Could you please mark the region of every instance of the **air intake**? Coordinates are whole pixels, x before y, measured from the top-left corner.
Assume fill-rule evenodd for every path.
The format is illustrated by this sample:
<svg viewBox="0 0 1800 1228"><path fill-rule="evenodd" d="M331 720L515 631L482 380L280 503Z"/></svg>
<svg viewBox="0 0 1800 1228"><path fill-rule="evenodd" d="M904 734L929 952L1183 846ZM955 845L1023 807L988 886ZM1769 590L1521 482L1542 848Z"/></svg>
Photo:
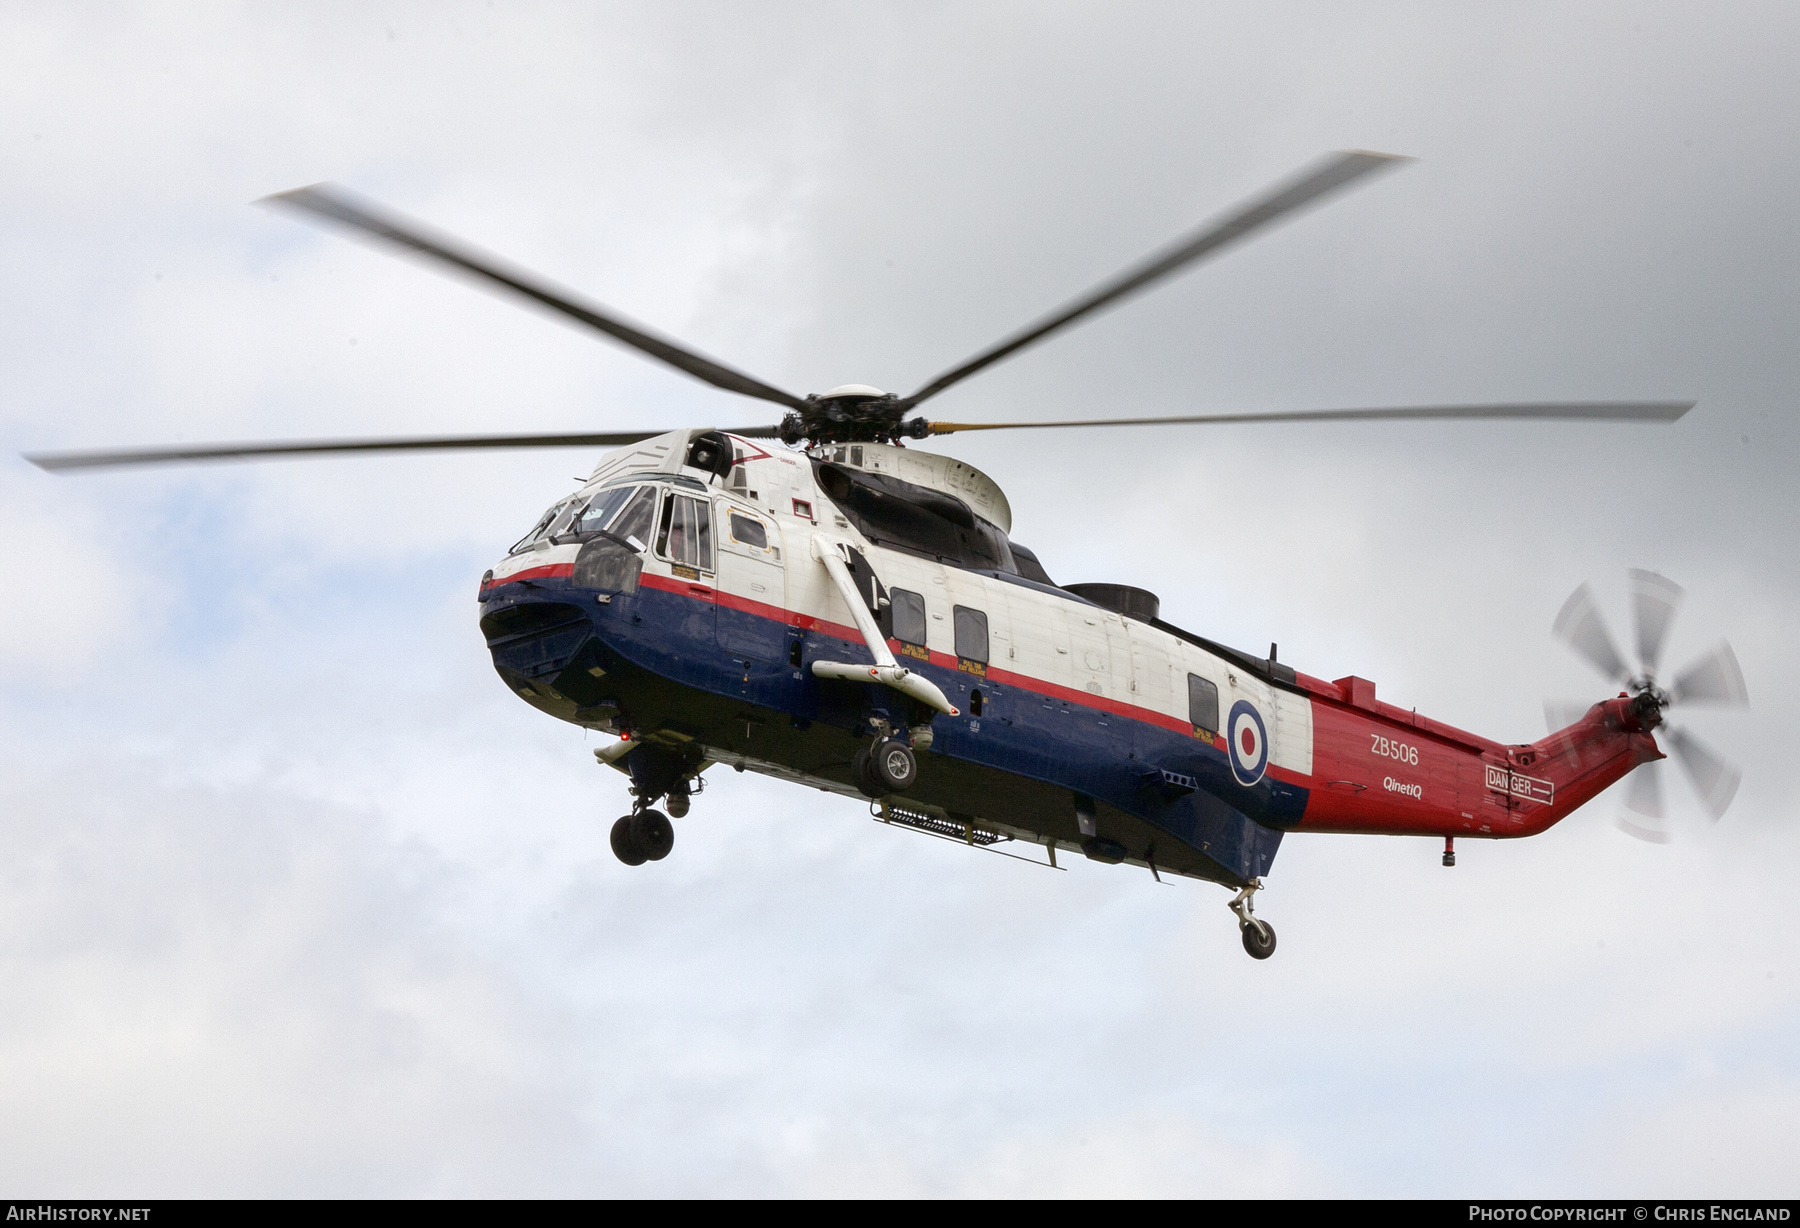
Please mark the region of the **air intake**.
<svg viewBox="0 0 1800 1228"><path fill-rule="evenodd" d="M1124 616L1146 623L1153 622L1159 618L1160 600L1153 592L1132 586L1113 584L1090 583L1062 585L1065 590Z"/></svg>

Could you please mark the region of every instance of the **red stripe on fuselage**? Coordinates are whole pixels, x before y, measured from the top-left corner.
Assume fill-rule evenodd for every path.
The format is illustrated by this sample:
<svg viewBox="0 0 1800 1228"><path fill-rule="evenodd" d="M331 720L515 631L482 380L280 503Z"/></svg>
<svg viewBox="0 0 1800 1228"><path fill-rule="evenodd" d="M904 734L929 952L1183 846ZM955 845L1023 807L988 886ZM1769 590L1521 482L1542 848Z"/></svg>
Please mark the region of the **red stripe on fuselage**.
<svg viewBox="0 0 1800 1228"><path fill-rule="evenodd" d="M1557 786L1568 802L1542 808L1525 802L1522 812L1488 804L1482 749L1508 750L1500 744L1382 703L1375 712L1343 702L1335 685L1302 675L1301 689L1312 694L1314 772L1310 775L1269 764L1268 777L1310 790L1300 830L1421 835L1472 834L1502 836L1532 834L1564 815L1623 772L1607 771L1605 781L1584 782L1585 787ZM855 643L863 642L859 629L721 591L708 582L644 574L641 585ZM985 675L968 675L1192 737L1192 725L1166 713L991 666ZM570 574L570 565L537 568L510 579ZM955 655L931 651L930 663L950 671L960 667ZM1378 758L1369 743L1379 733L1394 745ZM1420 785L1420 794L1412 799L1387 783L1391 776L1395 785ZM1415 746L1420 755L1417 764L1394 757ZM902 664L909 660L897 639L887 643ZM1222 738L1216 736L1208 745L1224 750Z"/></svg>
<svg viewBox="0 0 1800 1228"><path fill-rule="evenodd" d="M859 629L764 603L679 578L644 574L639 584L695 600L709 601L720 606L855 643L864 642ZM1191 736L1193 725L1170 715L1026 675L990 667L986 675L969 675L1051 698L1069 702ZM958 657L930 650L930 663L952 671L959 668ZM900 641L891 638L886 642L901 664L917 659L902 654ZM1282 779L1298 782L1307 779L1302 775L1271 766L1271 773ZM697 588L711 588L711 594L701 593Z"/></svg>
<svg viewBox="0 0 1800 1228"><path fill-rule="evenodd" d="M504 577L497 577L490 582L489 590L511 583L542 578L564 578L572 576L574 564L569 562L524 569L520 571Z"/></svg>

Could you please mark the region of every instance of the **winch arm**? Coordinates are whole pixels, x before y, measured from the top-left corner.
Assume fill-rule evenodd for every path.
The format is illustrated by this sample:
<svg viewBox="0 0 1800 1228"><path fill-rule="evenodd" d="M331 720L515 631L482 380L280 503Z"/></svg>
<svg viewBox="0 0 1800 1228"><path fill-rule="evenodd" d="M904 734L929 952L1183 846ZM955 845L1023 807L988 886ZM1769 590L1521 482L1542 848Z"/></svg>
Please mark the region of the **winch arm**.
<svg viewBox="0 0 1800 1228"><path fill-rule="evenodd" d="M874 659L874 666L826 661L814 661L812 671L816 677L881 683L950 716L961 714L936 685L897 663L855 583L844 556L844 544L816 533L810 540L810 552L826 569L851 612L852 617Z"/></svg>

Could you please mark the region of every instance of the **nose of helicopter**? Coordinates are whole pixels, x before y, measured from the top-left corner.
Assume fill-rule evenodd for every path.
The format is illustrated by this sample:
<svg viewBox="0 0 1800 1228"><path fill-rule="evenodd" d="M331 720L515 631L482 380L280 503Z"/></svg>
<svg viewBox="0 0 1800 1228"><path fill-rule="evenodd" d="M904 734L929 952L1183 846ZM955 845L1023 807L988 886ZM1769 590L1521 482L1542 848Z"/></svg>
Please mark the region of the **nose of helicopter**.
<svg viewBox="0 0 1800 1228"><path fill-rule="evenodd" d="M480 626L496 669L507 686L528 703L559 718L586 725L605 725L618 715L618 704L609 694L606 653L590 611L566 600L511 597L484 603Z"/></svg>

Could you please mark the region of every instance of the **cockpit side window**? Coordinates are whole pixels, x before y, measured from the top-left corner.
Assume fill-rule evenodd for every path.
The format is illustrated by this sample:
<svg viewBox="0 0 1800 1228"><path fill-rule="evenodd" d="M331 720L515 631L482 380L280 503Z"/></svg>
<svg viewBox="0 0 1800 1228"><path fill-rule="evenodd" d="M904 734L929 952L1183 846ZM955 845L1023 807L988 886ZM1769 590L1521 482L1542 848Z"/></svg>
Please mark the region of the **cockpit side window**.
<svg viewBox="0 0 1800 1228"><path fill-rule="evenodd" d="M674 564L708 572L712 571L712 553L710 507L705 501L671 493L665 500L657 540L657 553Z"/></svg>
<svg viewBox="0 0 1800 1228"><path fill-rule="evenodd" d="M569 507L572 501L565 500L554 505L546 511L531 531L512 546L508 551L509 555L519 553L527 548L547 531L555 520Z"/></svg>

